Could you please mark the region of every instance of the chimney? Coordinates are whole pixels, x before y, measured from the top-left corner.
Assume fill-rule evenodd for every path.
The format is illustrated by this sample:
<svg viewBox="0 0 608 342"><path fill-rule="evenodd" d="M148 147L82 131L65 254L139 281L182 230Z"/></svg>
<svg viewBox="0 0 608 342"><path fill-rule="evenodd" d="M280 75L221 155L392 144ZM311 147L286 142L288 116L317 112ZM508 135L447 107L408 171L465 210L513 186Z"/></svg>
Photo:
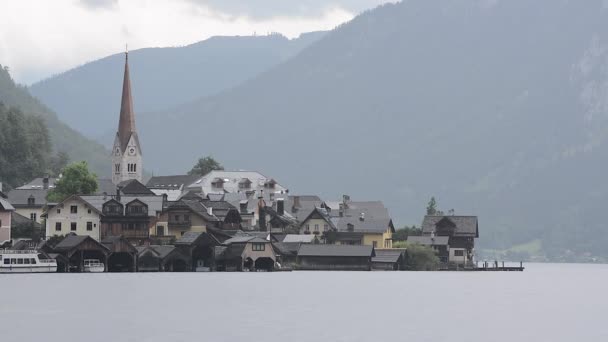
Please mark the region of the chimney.
<svg viewBox="0 0 608 342"><path fill-rule="evenodd" d="M260 231L266 231L266 221L265 206L266 206L262 196L260 195L258 203L258 220Z"/></svg>
<svg viewBox="0 0 608 342"><path fill-rule="evenodd" d="M247 214L248 201L244 200L240 202L240 213L243 214Z"/></svg>
<svg viewBox="0 0 608 342"><path fill-rule="evenodd" d="M43 189L48 190L49 188L49 179L48 175L45 175L43 179Z"/></svg>
<svg viewBox="0 0 608 342"><path fill-rule="evenodd" d="M300 197L298 196L293 196L293 202L292 209L292 213L296 213L300 207Z"/></svg>
<svg viewBox="0 0 608 342"><path fill-rule="evenodd" d="M162 196L162 207L163 209L167 207L168 195L165 193L163 193Z"/></svg>
<svg viewBox="0 0 608 342"><path fill-rule="evenodd" d="M116 195L115 197L116 201L120 202L121 198L121 191L122 187L121 186L117 186L116 191Z"/></svg>
<svg viewBox="0 0 608 342"><path fill-rule="evenodd" d="M363 212L361 213L360 214L359 220L361 221L364 221L365 219L365 213Z"/></svg>
<svg viewBox="0 0 608 342"><path fill-rule="evenodd" d="M284 199L281 198L277 200L277 212L280 216L284 215Z"/></svg>
<svg viewBox="0 0 608 342"><path fill-rule="evenodd" d="M343 217L344 215L344 203L339 203L339 217Z"/></svg>
<svg viewBox="0 0 608 342"><path fill-rule="evenodd" d="M343 195L343 201L342 201L344 205L344 208L348 208L348 204L350 201L350 196L348 195Z"/></svg>

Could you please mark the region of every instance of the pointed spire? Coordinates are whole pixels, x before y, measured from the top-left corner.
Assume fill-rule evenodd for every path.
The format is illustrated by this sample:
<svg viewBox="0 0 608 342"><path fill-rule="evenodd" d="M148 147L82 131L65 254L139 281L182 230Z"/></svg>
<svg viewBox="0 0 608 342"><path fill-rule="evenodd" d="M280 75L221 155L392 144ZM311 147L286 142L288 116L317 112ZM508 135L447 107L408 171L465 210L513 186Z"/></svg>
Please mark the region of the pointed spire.
<svg viewBox="0 0 608 342"><path fill-rule="evenodd" d="M135 114L133 110L133 105L131 91L130 79L128 61L128 50L125 53L125 65L123 82L122 97L118 133L122 151L124 152L127 146L129 140L133 132L135 132Z"/></svg>

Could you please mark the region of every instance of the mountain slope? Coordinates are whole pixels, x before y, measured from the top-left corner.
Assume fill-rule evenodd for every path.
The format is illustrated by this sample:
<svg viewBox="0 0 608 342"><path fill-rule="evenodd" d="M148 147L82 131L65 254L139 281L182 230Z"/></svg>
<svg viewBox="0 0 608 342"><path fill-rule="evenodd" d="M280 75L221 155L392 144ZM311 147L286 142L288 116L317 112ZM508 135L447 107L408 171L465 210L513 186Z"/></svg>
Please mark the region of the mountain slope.
<svg viewBox="0 0 608 342"><path fill-rule="evenodd" d="M213 95L225 89L235 86L252 77L282 62L322 36L323 32L304 34L296 39L290 40L280 35L245 37L216 37L184 47L166 48L149 48L129 52L135 106L137 113L162 109L193 100L201 96ZM81 66L34 84L30 87L32 94L40 99L59 114L61 119L72 127L98 140L103 144L111 144L116 127L124 61L124 54L116 54Z"/></svg>
<svg viewBox="0 0 608 342"><path fill-rule="evenodd" d="M56 114L49 109L37 99L31 96L26 88L16 85L9 75L8 71L0 67L0 101L7 106L17 107L27 115L39 116L44 119L48 130L53 151L60 152L67 152L71 161L86 160L89 164L90 168L100 176L105 176L110 172L109 151L105 150L103 146L90 140L66 125L58 119Z"/></svg>
<svg viewBox="0 0 608 342"><path fill-rule="evenodd" d="M415 0L374 9L337 28L290 60L236 88L170 110L145 116L140 122L142 142L148 152L146 162L156 173L183 172L197 156L212 153L228 167L260 169L292 187L292 191L334 196L348 192L353 198L384 199L399 223L419 223L430 195L439 196L441 210L456 209L456 213L480 215L483 246L508 246L541 238L557 254L569 249L606 255L603 246L608 240L598 209L608 198L608 188L600 175L607 165L608 99L608 10L602 1L463 1L436 2Z"/></svg>

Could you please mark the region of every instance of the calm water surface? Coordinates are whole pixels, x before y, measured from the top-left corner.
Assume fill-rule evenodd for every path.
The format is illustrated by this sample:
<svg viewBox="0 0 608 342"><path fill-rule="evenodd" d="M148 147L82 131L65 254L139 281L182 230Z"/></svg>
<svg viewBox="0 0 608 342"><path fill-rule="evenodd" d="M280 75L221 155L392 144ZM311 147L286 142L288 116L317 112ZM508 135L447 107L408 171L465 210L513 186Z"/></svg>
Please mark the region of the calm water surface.
<svg viewBox="0 0 608 342"><path fill-rule="evenodd" d="M533 264L524 273L406 272L295 272L273 273L87 274L0 275L0 341L104 341L263 341L267 342L334 341L561 341L608 341L608 265Z"/></svg>

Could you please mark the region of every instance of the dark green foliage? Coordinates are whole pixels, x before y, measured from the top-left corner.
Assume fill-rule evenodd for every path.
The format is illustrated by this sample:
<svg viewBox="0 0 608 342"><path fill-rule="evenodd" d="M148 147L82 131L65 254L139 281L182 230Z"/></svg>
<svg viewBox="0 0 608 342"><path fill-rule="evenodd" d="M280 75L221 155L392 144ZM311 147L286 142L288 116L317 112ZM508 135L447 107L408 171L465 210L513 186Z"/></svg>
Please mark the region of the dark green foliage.
<svg viewBox="0 0 608 342"><path fill-rule="evenodd" d="M203 158L199 158L198 161L188 173L190 175L196 175L203 176L211 171L216 170L224 170L224 167L211 156L207 156Z"/></svg>
<svg viewBox="0 0 608 342"><path fill-rule="evenodd" d="M91 166L93 170L105 175L109 172L109 152L101 145L93 142L69 127L58 119L55 113L29 94L28 89L15 84L7 70L0 65L0 101L7 107L19 108L21 115L30 127L26 138L30 140L37 140L38 147L33 151L21 156L29 163L37 165L32 171L23 175L27 181L31 180L30 174L40 178L47 170L48 156L54 151L60 151L68 155L71 160L86 160ZM16 146L20 149L18 153L23 153L28 148ZM46 131L47 139L38 139L43 137ZM5 129L0 128L3 134L7 134ZM44 151L45 155L39 157L39 154ZM0 142L3 141L4 136L0 136ZM0 179L0 181L10 182L8 180ZM8 137L9 141L16 137ZM32 161L33 157L39 161ZM17 132L10 134L21 134Z"/></svg>
<svg viewBox="0 0 608 342"><path fill-rule="evenodd" d="M97 176L93 173L89 173L87 162L83 161L81 162L73 163L69 165L62 170L62 178L55 183L55 188L49 191L47 198L47 201L57 203L62 201L69 196L77 194L81 195L92 194L97 190Z"/></svg>
<svg viewBox="0 0 608 342"><path fill-rule="evenodd" d="M435 198L436 197L431 197L431 198L427 205L426 212L427 215L436 215L437 213L437 204Z"/></svg>
<svg viewBox="0 0 608 342"><path fill-rule="evenodd" d="M40 226L36 227L34 220L29 222L25 222L13 225L11 228L11 237L14 239L31 239L35 241L39 240L41 236L41 230Z"/></svg>
<svg viewBox="0 0 608 342"><path fill-rule="evenodd" d="M394 241L406 241L408 236L421 236L422 232L421 228L417 228L415 225L411 227L405 227L401 229L397 229L393 235L392 234L393 240Z"/></svg>
<svg viewBox="0 0 608 342"><path fill-rule="evenodd" d="M393 248L406 248L408 256L407 262L407 266L409 270L418 271L428 271L437 270L439 266L440 262L438 257L435 251L430 247L424 246L417 244L412 244L405 242L401 241L393 243Z"/></svg>
<svg viewBox="0 0 608 342"><path fill-rule="evenodd" d="M52 248L53 248L65 238L65 235L54 235L52 236L47 238L46 243Z"/></svg>
<svg viewBox="0 0 608 342"><path fill-rule="evenodd" d="M26 116L19 110L15 108L8 108L0 103L0 180L6 183L8 186L13 188L19 186L35 177L42 175L46 170L50 148L49 137L48 132L43 120L39 117L35 116Z"/></svg>

